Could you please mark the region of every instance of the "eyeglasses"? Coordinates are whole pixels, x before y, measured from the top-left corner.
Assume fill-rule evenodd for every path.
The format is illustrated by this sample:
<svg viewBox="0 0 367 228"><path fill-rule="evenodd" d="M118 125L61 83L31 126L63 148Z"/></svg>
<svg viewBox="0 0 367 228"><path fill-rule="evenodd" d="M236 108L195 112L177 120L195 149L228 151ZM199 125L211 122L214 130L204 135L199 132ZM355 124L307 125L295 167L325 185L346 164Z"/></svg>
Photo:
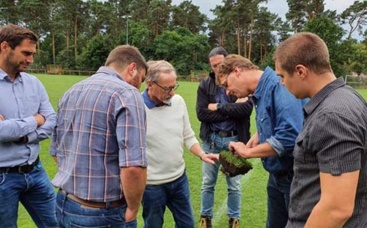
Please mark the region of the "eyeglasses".
<svg viewBox="0 0 367 228"><path fill-rule="evenodd" d="M226 76L219 79L219 86L225 89L229 88L228 87L228 85L227 81L230 74Z"/></svg>
<svg viewBox="0 0 367 228"><path fill-rule="evenodd" d="M235 71L233 71L226 76L221 78L219 82L220 82L219 85L219 86L225 88L223 89L227 89L228 87L228 81L227 83L229 76ZM223 81L221 80L224 79Z"/></svg>
<svg viewBox="0 0 367 228"><path fill-rule="evenodd" d="M169 93L173 90L177 90L177 89L179 86L179 84L174 85L176 86L167 87L163 87L156 82L152 82L155 84L159 87L165 91L163 92Z"/></svg>
<svg viewBox="0 0 367 228"><path fill-rule="evenodd" d="M221 82L220 87L223 87L221 88L227 89L228 88L228 84L227 81L228 75L227 78L226 77L224 82Z"/></svg>

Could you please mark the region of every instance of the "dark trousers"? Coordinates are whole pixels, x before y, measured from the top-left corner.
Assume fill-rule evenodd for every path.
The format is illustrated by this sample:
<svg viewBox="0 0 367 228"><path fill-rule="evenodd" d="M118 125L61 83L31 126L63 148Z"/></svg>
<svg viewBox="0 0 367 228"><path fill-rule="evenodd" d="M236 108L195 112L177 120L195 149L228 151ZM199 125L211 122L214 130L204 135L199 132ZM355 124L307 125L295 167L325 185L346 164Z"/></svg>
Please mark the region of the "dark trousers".
<svg viewBox="0 0 367 228"><path fill-rule="evenodd" d="M288 218L288 212L290 197L290 188L293 176L293 173L290 172L279 175L274 174L270 174L267 186L268 200L268 212L266 228L283 228L286 226Z"/></svg>

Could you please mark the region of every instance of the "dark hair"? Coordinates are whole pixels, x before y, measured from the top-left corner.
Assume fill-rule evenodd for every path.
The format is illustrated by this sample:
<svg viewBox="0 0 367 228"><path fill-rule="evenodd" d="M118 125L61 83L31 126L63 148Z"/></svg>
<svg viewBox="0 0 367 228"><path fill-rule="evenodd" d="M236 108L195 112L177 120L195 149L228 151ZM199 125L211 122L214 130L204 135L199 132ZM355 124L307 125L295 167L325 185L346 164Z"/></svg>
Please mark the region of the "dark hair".
<svg viewBox="0 0 367 228"><path fill-rule="evenodd" d="M105 63L105 66L108 66L113 63L117 66L118 66L122 69L123 69L127 66L133 62L135 62L137 65L138 70L144 69L147 73L148 69L148 66L145 59L137 48L133 46L127 45L120 45L113 49L110 53Z"/></svg>
<svg viewBox="0 0 367 228"><path fill-rule="evenodd" d="M0 28L0 44L4 41L6 41L12 49L13 49L21 43L24 39L28 39L35 43L37 43L38 39L38 37L30 30L20 26L12 24L8 24Z"/></svg>
<svg viewBox="0 0 367 228"><path fill-rule="evenodd" d="M225 58L228 54L228 52L222 47L217 47L213 49L212 49L209 54L208 57L209 58L210 58L216 55L223 55Z"/></svg>

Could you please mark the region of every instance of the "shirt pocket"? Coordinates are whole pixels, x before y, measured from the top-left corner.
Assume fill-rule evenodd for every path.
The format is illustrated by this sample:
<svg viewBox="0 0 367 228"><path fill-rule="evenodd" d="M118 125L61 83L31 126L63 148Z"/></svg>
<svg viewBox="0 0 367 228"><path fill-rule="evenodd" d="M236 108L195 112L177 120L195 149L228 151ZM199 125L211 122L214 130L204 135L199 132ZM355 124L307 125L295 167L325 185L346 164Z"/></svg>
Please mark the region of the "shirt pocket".
<svg viewBox="0 0 367 228"><path fill-rule="evenodd" d="M40 105L40 101L38 96L34 95L27 95L22 99L23 107L26 107L25 111L26 110L33 115L37 113L38 113Z"/></svg>
<svg viewBox="0 0 367 228"><path fill-rule="evenodd" d="M300 133L296 139L296 142L294 148L293 154L295 162L305 163L306 159L305 156L306 146L305 135L301 133L301 135Z"/></svg>

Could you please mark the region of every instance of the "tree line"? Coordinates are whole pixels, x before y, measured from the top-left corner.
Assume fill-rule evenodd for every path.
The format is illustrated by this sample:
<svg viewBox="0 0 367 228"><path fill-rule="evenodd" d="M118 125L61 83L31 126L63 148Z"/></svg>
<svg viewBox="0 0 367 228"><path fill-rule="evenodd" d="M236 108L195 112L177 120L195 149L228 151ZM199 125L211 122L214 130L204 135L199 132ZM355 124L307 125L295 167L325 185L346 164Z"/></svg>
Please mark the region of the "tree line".
<svg viewBox="0 0 367 228"><path fill-rule="evenodd" d="M273 65L271 60L272 54L278 43L294 33L302 31L314 32L324 39L329 47L332 66L337 76L345 75L354 72L358 74L367 73L367 0L356 1L341 13L324 9L324 0L287 0L289 9L284 20L276 14L270 12L264 5L268 0L222 0L222 4L215 6L212 10L214 18L209 18L199 11L199 7L193 4L191 0L186 0L178 5L173 5L171 0L109 0L103 1L87 0L3 0L0 3L0 25L11 23L25 26L39 35L40 39L34 65L39 68L44 67L48 64L57 64L66 69L87 70L97 70L99 66L103 65L108 54L116 45L128 43L139 48L147 59L163 59L171 62L176 68L179 74L186 75L192 70L210 69L207 63L207 54L214 46L223 46L231 53L243 55L260 66ZM362 40L353 39L352 34L358 34Z"/></svg>

